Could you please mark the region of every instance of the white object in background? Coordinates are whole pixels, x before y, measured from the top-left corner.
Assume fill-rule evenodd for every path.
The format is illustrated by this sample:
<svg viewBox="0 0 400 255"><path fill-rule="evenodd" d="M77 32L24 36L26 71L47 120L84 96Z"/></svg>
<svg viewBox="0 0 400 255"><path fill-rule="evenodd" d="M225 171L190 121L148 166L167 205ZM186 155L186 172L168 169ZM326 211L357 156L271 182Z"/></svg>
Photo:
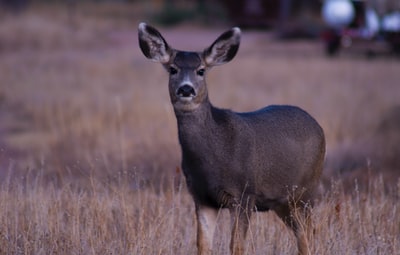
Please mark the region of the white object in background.
<svg viewBox="0 0 400 255"><path fill-rule="evenodd" d="M328 25L335 28L341 28L345 26L350 24L354 18L355 14L355 12L354 8L352 4L349 0L326 0L323 5L322 10L322 14L323 18Z"/></svg>
<svg viewBox="0 0 400 255"><path fill-rule="evenodd" d="M388 32L399 32L400 30L400 12L394 12L384 16L382 19L382 30Z"/></svg>
<svg viewBox="0 0 400 255"><path fill-rule="evenodd" d="M366 11L365 16L366 14L366 27L368 31L371 35L375 35L379 32L380 26L379 22L379 18L375 10L368 8Z"/></svg>

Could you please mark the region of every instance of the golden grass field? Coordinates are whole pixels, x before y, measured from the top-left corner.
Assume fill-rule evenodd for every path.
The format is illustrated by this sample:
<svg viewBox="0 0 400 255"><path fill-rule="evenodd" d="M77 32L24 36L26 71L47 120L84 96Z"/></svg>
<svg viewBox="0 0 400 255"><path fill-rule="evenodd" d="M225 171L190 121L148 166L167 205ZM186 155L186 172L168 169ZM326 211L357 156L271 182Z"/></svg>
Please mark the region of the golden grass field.
<svg viewBox="0 0 400 255"><path fill-rule="evenodd" d="M168 97L167 74L162 67L145 59L137 45L137 26L147 6L79 6L74 16L68 16L65 6L34 6L18 16L0 12L0 254L194 254L196 228L193 203L187 192L180 168L180 155L175 119ZM315 41L279 42L269 33L244 30L241 48L235 60L210 72L208 79L210 97L214 105L239 111L255 110L269 104L291 104L300 106L313 115L324 129L327 140L327 156L321 188L323 192L313 211L315 231L312 254L400 254L400 59L385 53L379 54L373 59L368 59L358 50L345 52L337 58L329 59L324 56L321 42ZM272 213L254 214L248 238L247 254L296 254L295 237ZM171 28L159 28L172 47L187 50L200 50L209 45L226 27L205 28L194 23ZM226 211L221 211L215 239L215 254L227 254L229 250L229 222Z"/></svg>

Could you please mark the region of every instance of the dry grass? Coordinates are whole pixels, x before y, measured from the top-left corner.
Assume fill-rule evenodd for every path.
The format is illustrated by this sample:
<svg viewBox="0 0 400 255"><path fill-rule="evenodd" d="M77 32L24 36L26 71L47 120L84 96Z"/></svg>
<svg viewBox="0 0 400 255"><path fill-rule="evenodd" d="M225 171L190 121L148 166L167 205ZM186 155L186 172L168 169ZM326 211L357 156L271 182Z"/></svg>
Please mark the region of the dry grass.
<svg viewBox="0 0 400 255"><path fill-rule="evenodd" d="M79 9L72 23L64 9L57 7L35 7L20 16L1 15L0 22L0 254L193 254L195 250L195 225L192 201L184 187L179 169L180 158L175 119L168 99L167 76L162 68L146 60L137 47L136 28L143 6L97 8L85 6ZM312 249L314 254L394 254L400 247L399 175L400 171L400 118L398 112L400 89L398 85L400 65L399 59L384 55L368 62L361 54L351 52L336 59L326 59L322 53L322 47L316 42L281 43L273 40L269 34L245 31L241 48L234 62L210 72L208 79L211 100L215 105L240 111L252 110L274 103L299 105L308 111L320 122L326 133L328 148L324 180L325 193L314 210L317 234ZM272 214L255 214L249 237L249 254L294 254L294 237ZM207 29L188 25L173 29L161 29L172 46L184 49L201 49L213 41L223 28ZM216 254L227 254L229 226L225 212L221 212L220 224L216 234ZM340 179L338 184L331 185L334 178Z"/></svg>
<svg viewBox="0 0 400 255"><path fill-rule="evenodd" d="M8 183L2 186L0 198L1 209L0 218L0 254L191 254L195 253L195 240L196 226L194 217L193 202L185 189L175 191L171 190L156 194L152 189L132 190L131 185L122 179L119 185L109 185L91 180L91 186L83 189L72 183L57 187L45 185L38 176L34 179ZM371 184L371 192L361 193L356 189L346 196L340 184L336 184L332 192L321 198L321 202L314 208L314 223L316 232L311 248L312 254L396 254L400 245L400 209L396 205L400 195L400 186L388 193L383 190L383 183L379 180ZM294 236L273 213L259 213L253 215L253 221L249 231L247 254L294 254L296 249ZM214 245L216 254L227 254L229 242L229 221L225 211L221 211Z"/></svg>

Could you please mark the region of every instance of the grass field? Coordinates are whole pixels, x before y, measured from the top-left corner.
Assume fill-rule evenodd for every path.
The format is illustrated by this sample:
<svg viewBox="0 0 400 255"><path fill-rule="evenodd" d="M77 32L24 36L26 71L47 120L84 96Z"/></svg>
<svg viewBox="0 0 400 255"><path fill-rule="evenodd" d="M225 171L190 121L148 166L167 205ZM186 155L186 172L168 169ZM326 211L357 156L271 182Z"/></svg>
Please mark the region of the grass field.
<svg viewBox="0 0 400 255"><path fill-rule="evenodd" d="M143 6L81 6L72 17L63 6L41 7L36 6L17 16L1 13L0 21L0 254L193 254L195 250L195 224L193 204L187 192L180 169L180 155L175 120L168 96L166 72L158 65L147 60L138 49L136 29ZM400 60L385 53L369 61L360 51L347 52L334 59L326 59L319 41L279 42L268 33L244 30L240 52L234 61L209 73L208 79L210 98L215 105L239 111L255 110L269 104L293 104L302 107L314 116L324 129L327 140L327 157L322 184L323 194L314 210L315 240L312 246L313 254L396 254L400 248L400 145ZM248 238L248 254L294 254L296 250L294 237L272 213L255 214ZM227 27L205 28L195 24L160 29L171 45L181 49L204 49ZM221 210L215 243L216 254L228 254L229 226L227 212Z"/></svg>

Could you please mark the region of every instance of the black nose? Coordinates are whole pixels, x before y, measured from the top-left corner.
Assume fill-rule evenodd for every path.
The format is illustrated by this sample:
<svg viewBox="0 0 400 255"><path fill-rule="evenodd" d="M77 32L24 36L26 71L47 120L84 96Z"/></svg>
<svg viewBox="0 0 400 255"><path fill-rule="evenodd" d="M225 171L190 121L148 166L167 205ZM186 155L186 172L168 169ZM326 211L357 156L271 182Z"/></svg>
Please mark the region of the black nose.
<svg viewBox="0 0 400 255"><path fill-rule="evenodd" d="M177 95L181 97L189 97L194 96L196 95L195 91L193 87L189 85L184 85L180 87L179 87L177 91Z"/></svg>

